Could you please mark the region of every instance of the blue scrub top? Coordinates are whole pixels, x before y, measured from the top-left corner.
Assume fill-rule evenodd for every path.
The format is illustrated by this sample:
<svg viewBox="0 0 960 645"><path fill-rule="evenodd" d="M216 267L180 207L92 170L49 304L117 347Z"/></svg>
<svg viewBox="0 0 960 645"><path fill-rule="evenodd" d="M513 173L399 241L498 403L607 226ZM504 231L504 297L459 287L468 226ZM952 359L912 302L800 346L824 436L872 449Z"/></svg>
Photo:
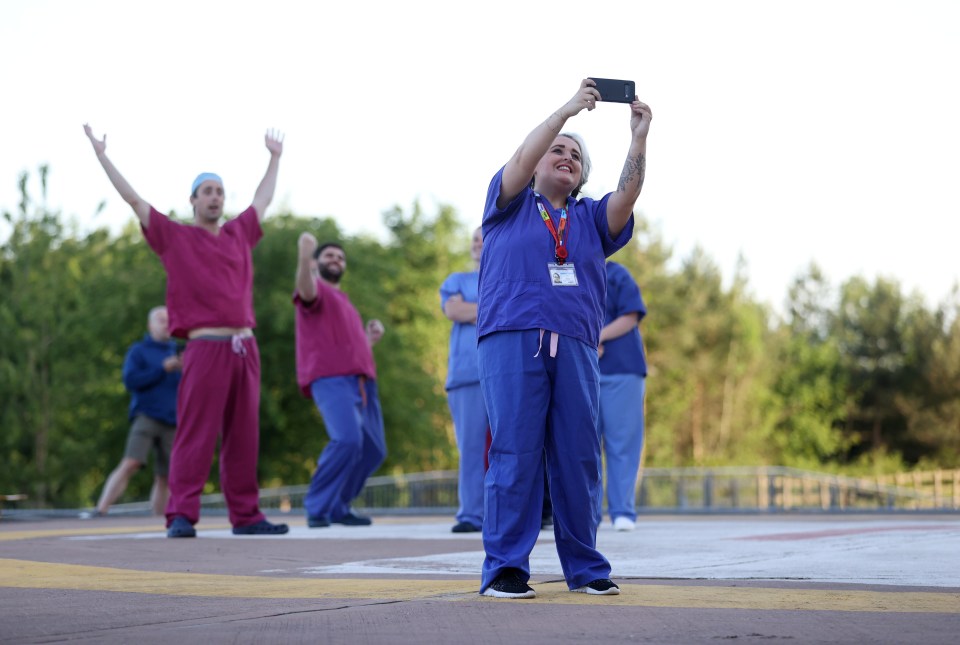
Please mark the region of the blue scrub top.
<svg viewBox="0 0 960 645"><path fill-rule="evenodd" d="M604 313L606 258L624 246L632 237L634 220L632 216L616 239L610 237L606 213L608 194L598 201L587 197L578 200L567 198L568 217L566 243L569 253L567 261L575 266L578 283L577 287L553 287L547 264L555 262L555 242L539 213L534 192L528 186L502 210L495 205L501 189L503 168L491 180L488 190L482 225L484 242L479 281L478 339L493 332L543 329L580 340L593 347L597 346ZM559 216L546 199L543 204L553 218L555 226L559 226Z"/></svg>
<svg viewBox="0 0 960 645"><path fill-rule="evenodd" d="M480 383L477 356L477 326L472 323L454 322L450 337L448 367L446 389L449 390L468 385ZM440 299L441 311L451 296L459 294L465 302L476 303L478 299L479 281L479 272L454 273L447 277L440 288Z"/></svg>
<svg viewBox="0 0 960 645"><path fill-rule="evenodd" d="M638 322L644 318L647 312L639 287L625 267L611 261L607 263L606 297L604 327L623 314L638 313ZM635 374L646 377L647 367L639 327L634 327L629 333L604 343L604 353L599 362L600 374Z"/></svg>

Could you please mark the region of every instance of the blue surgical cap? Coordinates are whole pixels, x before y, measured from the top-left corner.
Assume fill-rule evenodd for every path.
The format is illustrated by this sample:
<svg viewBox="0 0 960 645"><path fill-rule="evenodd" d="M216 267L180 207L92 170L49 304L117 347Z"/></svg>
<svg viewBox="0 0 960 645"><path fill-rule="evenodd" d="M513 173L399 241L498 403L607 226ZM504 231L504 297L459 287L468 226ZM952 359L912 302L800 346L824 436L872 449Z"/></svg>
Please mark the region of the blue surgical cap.
<svg viewBox="0 0 960 645"><path fill-rule="evenodd" d="M218 183L223 187L223 181L218 174L206 172L197 176L193 183L191 190L191 195L194 195L199 186L204 182L210 180L216 181Z"/></svg>

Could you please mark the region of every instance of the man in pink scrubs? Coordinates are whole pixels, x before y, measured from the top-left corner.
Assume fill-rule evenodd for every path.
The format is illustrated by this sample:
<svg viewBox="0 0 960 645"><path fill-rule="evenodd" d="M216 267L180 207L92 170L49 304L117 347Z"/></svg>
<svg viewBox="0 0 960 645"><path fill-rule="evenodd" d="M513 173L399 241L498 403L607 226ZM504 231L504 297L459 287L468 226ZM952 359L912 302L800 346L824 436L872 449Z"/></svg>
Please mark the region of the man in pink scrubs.
<svg viewBox="0 0 960 645"><path fill-rule="evenodd" d="M166 510L167 537L195 537L201 497L219 436L221 440L220 481L235 535L271 535L287 533L287 524L271 524L260 511L257 472L259 442L260 358L254 335L252 249L262 236L261 219L274 194L283 145L280 133L268 131L264 138L271 160L248 209L221 225L224 196L222 180L216 174L204 173L195 178L190 199L194 212L193 225L183 224L160 213L138 195L105 154L106 140L95 138L88 124L83 127L105 172L118 193L135 211L148 244L159 256L167 274L167 305L171 335L188 339L177 406L178 427L171 456L169 477L170 497Z"/></svg>
<svg viewBox="0 0 960 645"><path fill-rule="evenodd" d="M304 500L308 528L319 528L337 524L365 527L373 522L370 517L354 514L350 504L360 493L367 479L384 461L386 454L385 433L377 386L377 377L372 348L385 333L380 320L370 319L365 326L359 313L341 287L340 282L347 265L345 252L338 243L319 244L311 233L303 233L298 242L298 266L295 283L297 380L305 397L312 397L323 418L329 441L321 453Z"/></svg>

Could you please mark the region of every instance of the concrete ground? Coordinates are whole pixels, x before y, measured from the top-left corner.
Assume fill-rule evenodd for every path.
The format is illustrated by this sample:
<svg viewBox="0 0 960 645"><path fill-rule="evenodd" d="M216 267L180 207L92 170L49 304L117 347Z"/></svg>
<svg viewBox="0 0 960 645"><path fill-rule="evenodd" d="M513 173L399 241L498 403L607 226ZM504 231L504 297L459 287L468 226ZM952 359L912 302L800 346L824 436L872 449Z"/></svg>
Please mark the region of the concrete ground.
<svg viewBox="0 0 960 645"><path fill-rule="evenodd" d="M794 643L960 643L960 515L855 515L642 516L634 532L615 532L608 522L601 526L597 544L610 561L622 595L601 597L570 593L564 584L551 533L543 532L531 558L536 600L503 600L477 595L483 551L480 534L451 534L452 517L376 517L374 526L308 529L301 516L270 516L291 523L291 534L278 537L233 536L224 517L203 518L197 539L167 539L159 519L138 517L0 522L0 642L5 643L249 643L563 643L606 642L695 643L788 641Z"/></svg>

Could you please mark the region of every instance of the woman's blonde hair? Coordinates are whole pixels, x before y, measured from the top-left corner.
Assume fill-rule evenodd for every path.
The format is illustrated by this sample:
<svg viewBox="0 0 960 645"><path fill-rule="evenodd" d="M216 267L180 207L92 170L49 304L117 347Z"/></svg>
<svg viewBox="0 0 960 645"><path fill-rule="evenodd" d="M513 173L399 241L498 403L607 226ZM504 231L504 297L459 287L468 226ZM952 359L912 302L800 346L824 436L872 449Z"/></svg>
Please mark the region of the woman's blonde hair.
<svg viewBox="0 0 960 645"><path fill-rule="evenodd" d="M581 178L577 187L572 191L571 195L576 198L588 179L592 165L588 152L583 139L580 135L569 132L561 132L559 136L567 137L575 142L579 146L581 155Z"/></svg>

